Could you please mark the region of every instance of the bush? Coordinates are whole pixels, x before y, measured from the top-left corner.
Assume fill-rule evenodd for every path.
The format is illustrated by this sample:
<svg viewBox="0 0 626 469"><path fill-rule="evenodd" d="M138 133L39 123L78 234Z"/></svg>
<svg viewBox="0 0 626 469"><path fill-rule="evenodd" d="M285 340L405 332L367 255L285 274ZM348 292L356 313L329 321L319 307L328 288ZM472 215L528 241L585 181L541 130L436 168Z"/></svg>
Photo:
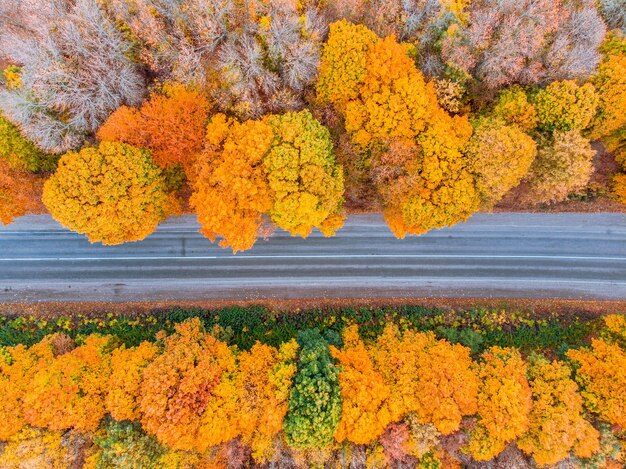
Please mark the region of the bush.
<svg viewBox="0 0 626 469"><path fill-rule="evenodd" d="M529 202L533 204L554 203L565 200L570 193L574 193L585 188L593 170L592 159L595 154L588 140L582 137L578 131L561 132L557 131L551 139L540 144L538 153L530 169L527 179L531 187L527 196Z"/></svg>
<svg viewBox="0 0 626 469"><path fill-rule="evenodd" d="M317 449L328 447L332 442L341 417L342 400L339 379L339 372L332 360L328 344L316 330L302 331L298 336L298 342L300 346L300 352L298 360L298 367L290 393L288 411L284 421L283 427L288 444L298 450Z"/></svg>
<svg viewBox="0 0 626 469"><path fill-rule="evenodd" d="M44 184L43 201L53 217L62 224L75 231L86 235L92 243L100 241L104 244L116 244L143 239L155 230L158 223L166 218L168 206L168 196L165 191L163 178L159 169L153 162L149 152L121 143L103 142L97 147L88 147L78 152L69 152L61 158L57 172Z"/></svg>
<svg viewBox="0 0 626 469"><path fill-rule="evenodd" d="M11 168L33 172L53 170L56 166L56 158L41 151L32 143L24 138L20 133L18 129L0 114L0 158L5 160Z"/></svg>
<svg viewBox="0 0 626 469"><path fill-rule="evenodd" d="M149 99L138 108L131 108L123 106L114 112L100 128L97 135L99 140L118 141L150 150L156 162L162 169L180 165L188 169L194 164L197 154L202 150L210 108L207 98L203 94L175 83L166 85L151 94Z"/></svg>
<svg viewBox="0 0 626 469"><path fill-rule="evenodd" d="M537 154L536 144L532 138L515 125L506 125L501 121L493 119L481 119L475 125L475 129L466 151L470 160L470 166L476 175L476 186L485 205L491 206L498 202L509 190L518 185L527 173Z"/></svg>
<svg viewBox="0 0 626 469"><path fill-rule="evenodd" d="M598 99L593 85L589 83L579 86L573 81L551 82L545 89L538 92L534 98L534 103L537 110L540 128L550 131L558 130L563 131L582 130L588 127L596 112Z"/></svg>

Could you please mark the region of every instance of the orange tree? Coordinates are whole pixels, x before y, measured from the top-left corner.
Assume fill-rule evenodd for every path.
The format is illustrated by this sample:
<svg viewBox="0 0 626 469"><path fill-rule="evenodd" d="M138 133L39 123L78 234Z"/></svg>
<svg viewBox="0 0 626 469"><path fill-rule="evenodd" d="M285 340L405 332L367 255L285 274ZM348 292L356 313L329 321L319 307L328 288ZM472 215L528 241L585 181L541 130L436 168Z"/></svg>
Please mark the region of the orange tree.
<svg viewBox="0 0 626 469"><path fill-rule="evenodd" d="M453 345L444 340L437 340L433 333L417 333L410 330L401 335L396 325L388 325L378 339L372 354L377 369L390 389L389 404L392 422L400 420L409 413L415 413L422 424L433 424L441 433L450 433L459 429L462 417L476 412L476 401L478 382L475 374L471 367L470 349L460 345Z"/></svg>
<svg viewBox="0 0 626 469"><path fill-rule="evenodd" d="M532 393L526 376L527 366L517 349L496 347L489 349L483 353L482 360L477 366L477 371L480 382L480 386L478 394L478 412L479 420L473 432L467 449L474 459L484 461L490 460L499 454L509 442L514 440L528 431L530 423L530 413L532 406Z"/></svg>
<svg viewBox="0 0 626 469"><path fill-rule="evenodd" d="M567 356L574 364L576 368L576 378L582 389L582 395L589 410L599 415L602 420L626 429L626 353L617 343L610 343L602 339L593 339L590 348L568 351Z"/></svg>
<svg viewBox="0 0 626 469"><path fill-rule="evenodd" d="M15 218L23 216L35 209L38 205L35 197L41 193L42 179L28 172L11 168L7 161L0 159L0 223L5 224L11 223Z"/></svg>
<svg viewBox="0 0 626 469"><path fill-rule="evenodd" d="M122 106L110 116L97 132L98 140L119 141L150 150L156 163L162 168L178 165L189 168L202 148L206 124L210 111L210 107L206 97L201 93L187 88L179 84L166 84L160 89L152 93L147 101L138 108Z"/></svg>
<svg viewBox="0 0 626 469"><path fill-rule="evenodd" d="M476 186L483 202L486 206L491 206L498 202L509 190L518 185L527 173L537 154L536 145L533 138L514 125L507 125L502 121L495 119L484 118L476 121L474 133L467 148L467 154L472 169L476 175Z"/></svg>
<svg viewBox="0 0 626 469"><path fill-rule="evenodd" d="M18 433L26 424L24 415L23 402L29 385L38 369L48 366L54 360L54 349L53 344L54 336L46 336L43 340L30 347L19 345L0 350L0 392L2 396L0 403L0 440L5 441Z"/></svg>
<svg viewBox="0 0 626 469"><path fill-rule="evenodd" d="M85 431L94 431L106 414L105 400L110 372L110 351L114 346L111 337L92 335L85 339L84 344L70 351L57 356L50 362L40 362L37 370L28 386L23 400L25 420L32 425L53 430L64 430L72 428Z"/></svg>
<svg viewBox="0 0 626 469"><path fill-rule="evenodd" d="M235 252L251 248L260 232L264 214L272 208L273 195L267 180L267 172L262 160L269 150L274 137L272 129L265 121L248 121L241 123L228 119L222 114L215 115L207 127L206 138L206 148L199 159L197 174L193 182L194 189L190 202L197 214L202 233L212 241L221 236L220 247L232 247Z"/></svg>
<svg viewBox="0 0 626 469"><path fill-rule="evenodd" d="M272 221L279 227L289 232L294 236L308 237L313 228L318 228L325 236L331 236L342 226L344 218L342 214L344 185L342 168L335 163L332 140L329 131L314 118L309 111L305 110L297 113L288 113L277 116L270 116L267 121L274 131L274 140L270 150L264 158L264 165L268 175L269 186L274 195L273 205L269 212Z"/></svg>
<svg viewBox="0 0 626 469"><path fill-rule="evenodd" d="M329 132L307 111L269 116L260 121L235 122L220 114L214 116L207 128L207 146L199 161L191 202L198 215L202 233L213 241L221 236L220 247L231 247L234 252L251 248L261 231L265 214L277 225L295 235L306 236L316 227L329 237L343 224L343 174L341 166L335 163L332 143Z"/></svg>
<svg viewBox="0 0 626 469"><path fill-rule="evenodd" d="M154 231L156 227L167 215L168 199L163 178L159 169L153 162L149 152L121 143L103 142L97 147L87 147L78 152L68 152L61 158L57 171L44 184L43 201L52 216L63 225L88 237L91 242L100 241L104 244L119 244L124 242L141 240Z"/></svg>
<svg viewBox="0 0 626 469"><path fill-rule="evenodd" d="M345 329L343 333L343 345L341 349L331 346L331 354L339 362L341 369L339 376L342 400L342 413L335 437L340 442L346 440L358 444L367 444L372 442L384 432L388 424L392 423L393 416L389 407L390 389L380 373L375 369L371 354L366 348L359 336L357 326L352 326Z"/></svg>
<svg viewBox="0 0 626 469"><path fill-rule="evenodd" d="M582 416L583 402L576 383L570 378L571 370L565 363L558 361L549 362L544 357L532 356L528 371L533 400L533 404L529 419L529 429L517 442L518 448L532 456L539 465L552 465L566 459L572 450L578 457L589 458L599 450L599 432Z"/></svg>
<svg viewBox="0 0 626 469"><path fill-rule="evenodd" d="M321 59L317 89L320 100L332 103L344 117L346 130L357 149L368 156L371 165L386 176L376 181L385 209L385 217L392 231L400 238L408 234L422 234L430 229L450 225L466 219L477 209L478 203L473 178L467 168L461 151L471 136L471 127L465 117L450 117L438 104L434 85L427 83L408 54L413 52L411 47L397 43L392 36L382 40L363 27L341 21L332 25L329 38ZM390 162L386 154L399 146L405 148Z"/></svg>
<svg viewBox="0 0 626 469"><path fill-rule="evenodd" d="M234 438L237 434L235 415L237 410L238 392L236 384L236 363L234 354L225 343L219 341L205 332L199 319L195 318L176 325L176 333L164 339L164 350L143 371L139 404L142 425L146 431L156 436L159 441L173 449L205 451L209 448Z"/></svg>

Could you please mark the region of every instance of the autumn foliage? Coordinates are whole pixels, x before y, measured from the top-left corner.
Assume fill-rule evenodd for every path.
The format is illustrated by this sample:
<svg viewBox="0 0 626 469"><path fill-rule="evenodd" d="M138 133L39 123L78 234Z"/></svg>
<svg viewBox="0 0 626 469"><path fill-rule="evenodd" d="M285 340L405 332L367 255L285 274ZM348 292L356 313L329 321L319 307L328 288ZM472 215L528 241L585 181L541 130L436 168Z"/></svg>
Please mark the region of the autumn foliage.
<svg viewBox="0 0 626 469"><path fill-rule="evenodd" d="M269 116L259 121L236 122L221 114L215 115L207 127L206 148L198 163L191 203L197 212L202 231L212 242L221 236L220 247L231 247L234 252L251 248L262 230L265 217L294 236L307 237L314 227L328 237L343 225L343 174L341 166L335 163L333 147L329 132L307 111L276 116Z"/></svg>
<svg viewBox="0 0 626 469"><path fill-rule="evenodd" d="M0 159L0 223L5 224L11 223L14 219L25 215L39 207L36 199L41 193L43 183L43 179L25 171L11 168L7 161Z"/></svg>
<svg viewBox="0 0 626 469"><path fill-rule="evenodd" d="M152 93L147 101L137 108L122 106L111 115L98 131L98 140L117 141L150 150L155 162L162 168L178 165L188 167L193 164L197 155L202 150L210 106L204 94L187 88L179 84L166 84L160 89Z"/></svg>
<svg viewBox="0 0 626 469"><path fill-rule="evenodd" d="M87 147L79 152L69 152L61 158L58 169L51 178L46 181L43 194L43 201L53 217L62 224L73 230L86 235L92 243L100 241L104 244L117 244L129 241L141 240L154 231L157 225L166 217L169 203L160 169L153 162L149 152L121 143L103 142L97 147Z"/></svg>
<svg viewBox="0 0 626 469"><path fill-rule="evenodd" d="M199 317L175 324L173 334L158 333L154 342L144 342L132 347L120 345L115 337L92 334L75 341L63 334L51 334L33 346L0 347L0 440L7 443L0 452L0 462L9 467L18 467L18 454L28 461L67 460L73 458L73 445L90 444L85 435L92 435L95 448L87 454L87 467L126 464L155 467L221 467L227 464L260 464L325 458L339 448L356 451L353 457L374 464L422 464L443 457L442 446L459 440L464 457L484 462L498 456L512 441L539 466L610 456L605 429L597 419L624 428L624 373L626 321L622 315L607 316L601 339L593 339L591 347L567 352L568 362L549 360L535 353L524 359L518 349L493 346L473 360L467 347L436 338L435 334L389 324L377 336L361 335L356 325L345 327L342 337L309 329L276 347L258 341L243 351L217 338L230 332L219 327L208 333ZM360 448L370 448L359 457Z"/></svg>

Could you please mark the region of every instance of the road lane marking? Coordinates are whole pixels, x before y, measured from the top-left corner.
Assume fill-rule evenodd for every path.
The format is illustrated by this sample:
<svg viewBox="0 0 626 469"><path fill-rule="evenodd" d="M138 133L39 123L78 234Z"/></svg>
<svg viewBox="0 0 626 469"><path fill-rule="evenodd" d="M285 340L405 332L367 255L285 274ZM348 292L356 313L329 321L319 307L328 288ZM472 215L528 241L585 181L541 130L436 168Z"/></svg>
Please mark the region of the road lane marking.
<svg viewBox="0 0 626 469"><path fill-rule="evenodd" d="M483 259L490 259L549 260L581 260L604 261L626 261L626 257L584 256L562 256L528 255L469 255L463 254L459 255L415 254L348 254L274 255L264 255L242 254L240 255L198 256L128 256L94 257L24 257L0 258L0 262L37 262L56 261L60 262L83 261L130 261L153 260L217 260L226 259L230 260L275 259L395 259Z"/></svg>

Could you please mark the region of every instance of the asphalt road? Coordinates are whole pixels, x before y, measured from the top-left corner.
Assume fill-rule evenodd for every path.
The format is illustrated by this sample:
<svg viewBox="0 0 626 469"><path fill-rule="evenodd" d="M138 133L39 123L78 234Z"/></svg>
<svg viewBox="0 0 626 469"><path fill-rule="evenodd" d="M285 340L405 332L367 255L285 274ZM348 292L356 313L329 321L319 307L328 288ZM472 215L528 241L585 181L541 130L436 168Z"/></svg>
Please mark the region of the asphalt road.
<svg viewBox="0 0 626 469"><path fill-rule="evenodd" d="M235 255L212 244L197 232L195 217L188 216L170 220L144 241L112 247L91 244L82 236L69 232L44 215L25 217L6 227L0 227L0 302L77 301L119 301L339 297L502 297L585 299L626 299L626 216L621 214L480 214L453 228L433 231L426 235L396 241L378 215L353 216L335 238L325 238L317 233L304 240L279 231L268 241L261 240L251 251Z"/></svg>

